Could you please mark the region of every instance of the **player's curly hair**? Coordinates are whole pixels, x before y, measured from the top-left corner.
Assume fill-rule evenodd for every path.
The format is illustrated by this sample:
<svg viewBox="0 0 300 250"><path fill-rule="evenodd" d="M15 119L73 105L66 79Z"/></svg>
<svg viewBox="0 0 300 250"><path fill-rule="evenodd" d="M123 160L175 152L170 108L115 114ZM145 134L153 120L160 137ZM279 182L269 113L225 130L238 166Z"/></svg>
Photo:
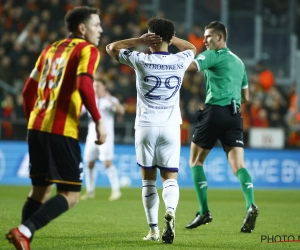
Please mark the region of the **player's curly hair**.
<svg viewBox="0 0 300 250"><path fill-rule="evenodd" d="M68 11L65 17L65 23L69 32L76 32L78 25L85 22L89 19L91 18L91 14L95 14L100 15L100 13L99 9L93 7L81 6L80 7L76 7Z"/></svg>
<svg viewBox="0 0 300 250"><path fill-rule="evenodd" d="M167 19L159 17L152 17L148 22L148 27L149 31L154 33L159 36L162 37L162 40L168 43L169 43L172 37L175 33L175 30L173 22Z"/></svg>
<svg viewBox="0 0 300 250"><path fill-rule="evenodd" d="M212 22L211 22L207 25L205 26L205 30L208 29L213 29L218 33L222 33L223 36L224 38L225 43L228 37L228 36L227 30L224 24L218 21L214 21Z"/></svg>

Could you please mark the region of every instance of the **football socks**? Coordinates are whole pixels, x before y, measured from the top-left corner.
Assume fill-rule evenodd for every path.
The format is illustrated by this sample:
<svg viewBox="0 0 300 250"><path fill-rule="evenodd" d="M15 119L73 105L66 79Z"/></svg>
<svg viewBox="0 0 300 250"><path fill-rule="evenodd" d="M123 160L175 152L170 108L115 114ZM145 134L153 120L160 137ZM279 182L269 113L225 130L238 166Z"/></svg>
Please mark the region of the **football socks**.
<svg viewBox="0 0 300 250"><path fill-rule="evenodd" d="M22 212L22 219L21 223L25 222L28 219L42 206L42 203L39 202L32 199L33 198L28 197L23 207Z"/></svg>
<svg viewBox="0 0 300 250"><path fill-rule="evenodd" d="M106 168L107 175L111 186L112 191L115 192L119 192L120 190L120 185L119 181L117 168L113 165L109 166L111 167Z"/></svg>
<svg viewBox="0 0 300 250"><path fill-rule="evenodd" d="M68 202L64 196L60 195L56 195L41 206L39 210L34 213L28 220L23 223L22 224L28 228L31 232L32 234L37 230L43 227L49 223L51 221L63 213L68 210L69 204L68 206Z"/></svg>
<svg viewBox="0 0 300 250"><path fill-rule="evenodd" d="M144 207L144 208L149 226L152 224L152 230L158 230L158 228L156 229L158 222L158 216L159 202L159 198L156 187L156 181L152 180L142 180L143 187L142 190L142 199Z"/></svg>
<svg viewBox="0 0 300 250"><path fill-rule="evenodd" d="M208 209L207 190L207 182L203 167L203 166L198 165L191 167L193 181L196 192L197 198L198 198L199 208L200 215L204 215L209 209Z"/></svg>
<svg viewBox="0 0 300 250"><path fill-rule="evenodd" d="M240 168L236 173L236 175L239 181L242 188L243 193L246 201L246 211L248 211L248 210L253 203L254 205L254 196L253 185L251 177L246 168Z"/></svg>
<svg viewBox="0 0 300 250"><path fill-rule="evenodd" d="M166 210L167 211L171 210L174 214L175 212L178 204L179 198L179 189L178 185L177 180L173 179L168 179L163 182L163 186L162 197L164 201Z"/></svg>

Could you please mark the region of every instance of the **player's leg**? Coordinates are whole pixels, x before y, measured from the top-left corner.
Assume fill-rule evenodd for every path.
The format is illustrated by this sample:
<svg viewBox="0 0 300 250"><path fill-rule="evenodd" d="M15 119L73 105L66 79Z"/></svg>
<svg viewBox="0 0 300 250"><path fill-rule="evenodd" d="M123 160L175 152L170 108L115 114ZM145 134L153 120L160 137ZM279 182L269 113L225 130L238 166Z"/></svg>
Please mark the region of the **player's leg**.
<svg viewBox="0 0 300 250"><path fill-rule="evenodd" d="M47 201L50 196L53 186L51 183L45 181L45 177L48 170L47 162L45 162L47 158L47 147L41 139L42 134L39 132L33 130L29 130L28 136L29 148L29 158L31 167L30 168L30 177L32 181L32 187L27 199L23 207L22 212L22 223L28 219Z"/></svg>
<svg viewBox="0 0 300 250"><path fill-rule="evenodd" d="M211 106L205 106L204 110L202 110L197 118L198 122L196 126L191 144L190 159L189 163L191 168L193 182L197 197L199 206L199 212L197 212L195 218L189 223L186 226L187 229L192 229L204 224L210 223L212 221L212 217L210 213L208 205L207 190L208 185L206 177L203 166L206 158L210 151L213 147L217 140L216 132L211 124L213 121L211 120L213 116L211 114L213 111Z"/></svg>
<svg viewBox="0 0 300 250"><path fill-rule="evenodd" d="M178 173L176 172L169 172L171 171L161 169L160 172L163 184L162 198L163 198L165 205L165 209L166 209L164 217L164 229L162 235L162 242L168 244L172 244L175 236L175 219L176 211L179 200L179 185L178 187L177 177Z"/></svg>
<svg viewBox="0 0 300 250"><path fill-rule="evenodd" d="M85 144L84 155L84 175L85 179L86 193L81 196L79 199L84 200L95 197L95 191L96 181L97 175L95 167L95 163L98 157L99 151L98 147L97 146L94 142L94 138L88 134L87 139Z"/></svg>
<svg viewBox="0 0 300 250"><path fill-rule="evenodd" d="M32 216L41 206L43 204L49 199L53 186L53 184L48 185L44 186L32 186L32 188L24 205L22 211L22 223L24 222Z"/></svg>
<svg viewBox="0 0 300 250"><path fill-rule="evenodd" d="M109 200L112 201L120 199L122 194L121 195L120 187L120 183L117 169L113 164L111 160L105 160L103 162L105 166L107 174L111 187L111 195L109 196Z"/></svg>
<svg viewBox="0 0 300 250"><path fill-rule="evenodd" d="M71 138L38 131L31 130L28 137L29 143L29 152L31 165L30 172L33 188L30 197L37 199L40 203L44 202L30 217L23 221L19 227L11 229L7 235L7 239L15 245L19 249L23 249L22 244L26 250L30 248L29 240L33 235L35 231L43 227L63 213L76 203L74 199L66 197L58 193L57 195L47 200L50 194L51 188L50 184L57 180L61 183L66 183L67 187L72 189L66 191L72 191L77 192L77 200L81 186L81 181L80 177L82 172L80 148L77 140Z"/></svg>
<svg viewBox="0 0 300 250"><path fill-rule="evenodd" d="M199 204L199 209L200 215L204 215L209 209L208 210L207 191L207 180L204 171L203 167L204 161L209 153L211 151L205 149L198 146L194 143L192 141L191 145L190 158L190 164L192 173L193 181L197 196Z"/></svg>
<svg viewBox="0 0 300 250"><path fill-rule="evenodd" d="M227 114L226 124L227 128L221 136L219 136L225 151L230 165L233 172L237 177L240 183L246 202L246 214L244 222L240 232L252 232L255 226L256 218L258 214L258 209L256 205L254 205L254 196L253 185L251 177L249 173L245 167L244 161L243 134L243 120L239 112L235 115Z"/></svg>
<svg viewBox="0 0 300 250"><path fill-rule="evenodd" d="M32 186L32 188L22 209L22 216L21 223L22 224L26 221L37 211L38 211L41 206L49 199L53 187L52 183L51 185L47 184L46 186ZM14 229L15 237L23 238L19 234L19 227L18 230ZM33 233L29 239L31 242L33 238ZM25 242L26 243L21 243L26 245L27 236L24 238ZM8 236L13 238L13 236L12 235ZM24 227L21 225L20 228Z"/></svg>
<svg viewBox="0 0 300 250"><path fill-rule="evenodd" d="M244 164L244 149L241 147L231 147L225 146L225 150L227 155L228 161L234 174L236 175L240 183L246 202L246 210L248 210L254 202L254 196L253 185L251 177Z"/></svg>
<svg viewBox="0 0 300 250"><path fill-rule="evenodd" d="M23 224L28 220L42 207L49 197L52 189L51 183L45 181L45 177L47 172L48 163L44 160L48 158L44 147L45 143L41 143L40 137L41 133L30 129L28 135L29 149L29 156L31 168L30 169L30 175L32 182L32 188L22 209L22 215L21 224L19 227L10 229L7 235L7 239L14 244L17 249L23 245L25 250L30 248L30 242L33 237L33 233Z"/></svg>
<svg viewBox="0 0 300 250"><path fill-rule="evenodd" d="M142 239L144 240L159 241L159 234L158 219L159 201L160 203L156 185L156 172L157 172L156 168L152 169L145 169L141 167L142 177L142 200L148 224L150 229L148 235L147 235Z"/></svg>
<svg viewBox="0 0 300 250"><path fill-rule="evenodd" d="M102 145L98 146L99 148L100 156L99 154L99 159L103 162L106 169L106 172L110 183L111 189L111 195L109 196L109 200L112 201L117 200L121 198L120 185L119 177L117 169L113 163L114 149L114 138L110 133L107 137L106 142Z"/></svg>
<svg viewBox="0 0 300 250"><path fill-rule="evenodd" d="M164 229L162 235L162 242L165 243L172 244L175 236L175 216L178 203L179 199L179 188L177 180L177 174L179 169L180 157L180 150L181 146L180 141L180 125L176 126L161 127L160 130L159 137L157 141L157 146L155 149L155 156L157 165L160 169L160 173L162 180L163 186L162 197L164 201L165 205L164 225Z"/></svg>
<svg viewBox="0 0 300 250"><path fill-rule="evenodd" d="M227 156L228 160L233 172L237 177L239 181L245 198L246 204L246 215L244 219L243 225L241 229L241 232L251 233L255 227L256 219L258 215L258 208L254 202L254 193L252 179L249 173L245 167L244 160L244 149L241 147L232 147L224 146Z"/></svg>
<svg viewBox="0 0 300 250"><path fill-rule="evenodd" d="M162 197L164 201L165 205L166 212L171 211L175 214L177 207L179 199L179 188L177 180L177 177L178 173L176 172L170 172L166 170L161 169L160 172L162 180L163 188L162 193Z"/></svg>
<svg viewBox="0 0 300 250"><path fill-rule="evenodd" d="M37 230L43 227L73 206L77 204L82 182L81 178L82 176L82 168L80 147L76 139L71 138L49 133L39 132L41 141L46 145L44 148L47 156L44 160L47 167L47 175L42 178L42 176L34 177L32 170L30 173L32 177L32 182L34 186L43 185L58 182L57 187L57 194L48 200L27 220L22 224L23 226L21 232L28 237L29 237Z"/></svg>
<svg viewBox="0 0 300 250"><path fill-rule="evenodd" d="M33 235L35 231L43 227L73 206L78 202L80 191L64 191L58 190L57 195L53 197L48 200L28 219L21 224L18 228L21 234L30 239Z"/></svg>
<svg viewBox="0 0 300 250"><path fill-rule="evenodd" d="M89 162L85 163L85 168L84 172L85 180L86 192L80 198L81 200L92 199L95 197L96 176L97 175L95 167L95 161L87 161Z"/></svg>
<svg viewBox="0 0 300 250"><path fill-rule="evenodd" d="M142 200L147 220L150 230L147 236L142 239L145 240L158 241L159 239L158 214L159 204L159 197L157 192L156 183L156 165L154 156L156 141L157 136L159 131L155 128L149 127L142 127L136 126L135 133L135 148L136 152L137 162L140 167L142 175Z"/></svg>

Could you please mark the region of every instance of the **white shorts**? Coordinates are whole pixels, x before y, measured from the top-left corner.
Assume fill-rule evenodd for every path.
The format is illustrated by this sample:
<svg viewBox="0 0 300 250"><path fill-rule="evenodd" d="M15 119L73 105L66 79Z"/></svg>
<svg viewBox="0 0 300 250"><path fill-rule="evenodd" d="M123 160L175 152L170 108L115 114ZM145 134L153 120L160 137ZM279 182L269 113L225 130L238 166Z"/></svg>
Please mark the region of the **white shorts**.
<svg viewBox="0 0 300 250"><path fill-rule="evenodd" d="M113 160L114 152L114 139L113 137L108 135L104 144L100 145L96 145L95 142L96 138L93 136L89 136L88 134L86 141L84 151L84 162L96 161L98 158L100 161L104 161Z"/></svg>
<svg viewBox="0 0 300 250"><path fill-rule="evenodd" d="M180 156L180 149L181 145L180 138L180 125L176 126L156 127L147 127L135 126L135 146L137 162L139 166L145 169L152 169L156 167L164 170L178 172L179 168Z"/></svg>

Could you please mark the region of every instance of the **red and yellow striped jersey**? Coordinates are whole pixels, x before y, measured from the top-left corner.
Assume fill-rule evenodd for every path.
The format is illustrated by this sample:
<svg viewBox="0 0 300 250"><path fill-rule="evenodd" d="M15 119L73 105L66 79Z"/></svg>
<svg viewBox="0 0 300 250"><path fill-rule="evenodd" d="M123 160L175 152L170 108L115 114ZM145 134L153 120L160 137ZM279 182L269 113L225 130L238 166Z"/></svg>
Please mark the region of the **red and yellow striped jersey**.
<svg viewBox="0 0 300 250"><path fill-rule="evenodd" d="M78 139L78 134L79 120L82 104L82 100L76 82L78 76L84 74L89 75L92 79L99 63L100 58L100 54L97 48L83 39L79 38L68 38L56 42L44 49L40 55L32 72L30 77L38 81L38 87L36 101L28 122L28 129L33 129L62 135Z"/></svg>

